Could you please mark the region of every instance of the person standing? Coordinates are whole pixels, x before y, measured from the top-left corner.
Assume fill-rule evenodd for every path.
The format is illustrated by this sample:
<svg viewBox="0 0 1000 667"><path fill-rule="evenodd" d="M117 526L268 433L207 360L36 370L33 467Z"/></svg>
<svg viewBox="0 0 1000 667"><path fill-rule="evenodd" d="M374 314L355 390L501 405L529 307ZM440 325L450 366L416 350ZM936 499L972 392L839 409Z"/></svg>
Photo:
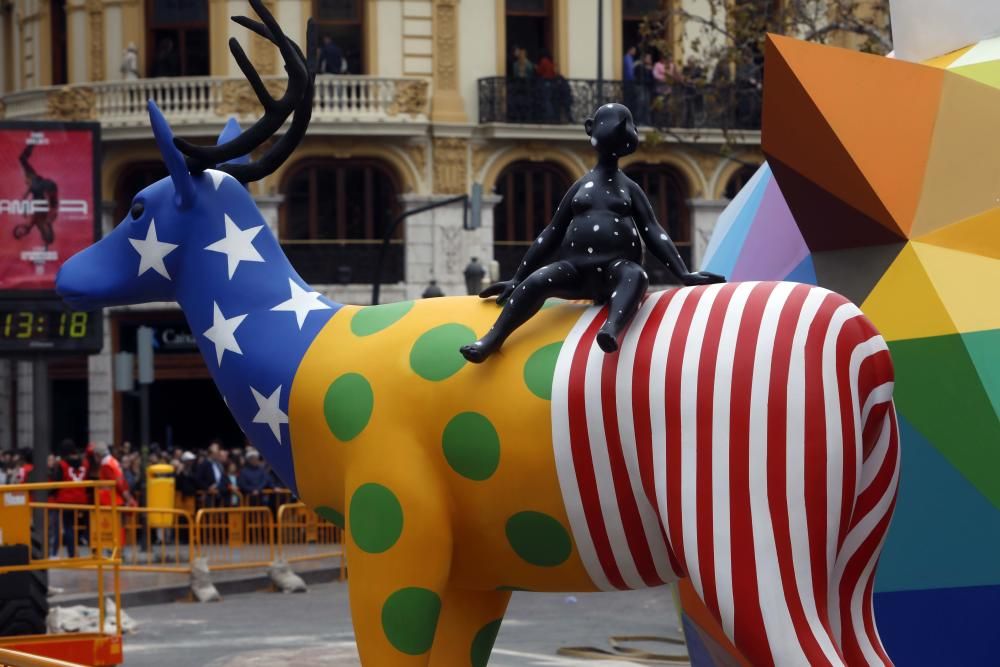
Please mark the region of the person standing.
<svg viewBox="0 0 1000 667"><path fill-rule="evenodd" d="M127 47L123 54L120 70L123 80L131 81L139 79L138 62L138 53L136 44L130 41Z"/></svg>
<svg viewBox="0 0 1000 667"><path fill-rule="evenodd" d="M94 459L98 462L98 480L115 481L114 489L103 488L99 489L97 495L97 503L101 505L125 505L134 506L136 503L129 489L119 462L111 453L107 443L100 441L93 444Z"/></svg>
<svg viewBox="0 0 1000 667"><path fill-rule="evenodd" d="M343 74L347 73L347 64L342 51L333 40L331 35L325 34L322 39L322 44L320 47L318 56L319 64L319 72L327 74Z"/></svg>
<svg viewBox="0 0 1000 667"><path fill-rule="evenodd" d="M89 475L89 467L86 460L81 457L79 450L74 442L68 440L62 443L58 465L55 470L54 481L67 482L85 482ZM84 510L74 507L61 508L62 540L68 557L74 558L81 536L78 527L84 524L77 519ZM58 489L54 495L53 502L68 505L85 505L89 504L87 487L67 487ZM50 556L58 555L57 550L50 548Z"/></svg>
<svg viewBox="0 0 1000 667"><path fill-rule="evenodd" d="M266 504L263 500L263 493L266 489L271 488L271 482L267 470L261 466L259 453L254 449L248 449L246 453L246 463L239 473L237 483L239 490L247 500L247 504L253 506Z"/></svg>
<svg viewBox="0 0 1000 667"><path fill-rule="evenodd" d="M205 506L214 507L223 505L228 491L229 484L225 468L226 454L218 441L212 441L209 446L207 458L197 467L196 476L199 489L205 493Z"/></svg>

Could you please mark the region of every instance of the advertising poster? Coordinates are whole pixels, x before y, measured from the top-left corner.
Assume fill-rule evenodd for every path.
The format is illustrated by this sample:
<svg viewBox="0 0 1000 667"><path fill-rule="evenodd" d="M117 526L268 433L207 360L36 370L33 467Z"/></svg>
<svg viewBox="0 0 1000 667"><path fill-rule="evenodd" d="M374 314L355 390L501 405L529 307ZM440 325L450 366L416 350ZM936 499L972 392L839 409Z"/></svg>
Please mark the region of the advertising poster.
<svg viewBox="0 0 1000 667"><path fill-rule="evenodd" d="M99 142L97 125L84 123L0 123L0 292L52 290L57 272L64 261L80 250L93 243L100 213L97 203L98 180L97 157Z"/></svg>

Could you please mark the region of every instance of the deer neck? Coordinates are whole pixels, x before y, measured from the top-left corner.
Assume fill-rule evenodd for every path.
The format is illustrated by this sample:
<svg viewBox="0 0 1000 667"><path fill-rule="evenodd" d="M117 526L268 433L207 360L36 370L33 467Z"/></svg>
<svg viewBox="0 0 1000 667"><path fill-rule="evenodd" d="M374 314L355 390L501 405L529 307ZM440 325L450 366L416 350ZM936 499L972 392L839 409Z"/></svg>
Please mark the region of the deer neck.
<svg viewBox="0 0 1000 667"><path fill-rule="evenodd" d="M287 416L292 382L303 356L324 325L341 306L315 292L296 274L256 207L225 212L224 225L215 220L194 230L184 249L177 289L178 299L211 374L234 418L250 441L264 456L286 486L296 490Z"/></svg>

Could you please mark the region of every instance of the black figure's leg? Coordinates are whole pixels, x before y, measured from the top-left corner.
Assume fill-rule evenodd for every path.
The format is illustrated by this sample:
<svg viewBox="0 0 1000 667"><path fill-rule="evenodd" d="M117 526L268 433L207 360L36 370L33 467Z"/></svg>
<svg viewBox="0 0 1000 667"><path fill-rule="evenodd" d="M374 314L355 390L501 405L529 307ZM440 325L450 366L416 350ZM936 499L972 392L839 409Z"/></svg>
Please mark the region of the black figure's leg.
<svg viewBox="0 0 1000 667"><path fill-rule="evenodd" d="M648 276L641 266L629 260L621 260L613 263L610 269L609 276L612 290L608 303L609 312L607 320L598 332L596 340L601 349L609 353L618 350L618 337L629 323L637 311L648 286Z"/></svg>
<svg viewBox="0 0 1000 667"><path fill-rule="evenodd" d="M50 211L46 217L39 219L36 225L46 246L52 245L54 241L54 233L53 224L57 216L54 211Z"/></svg>
<svg viewBox="0 0 1000 667"><path fill-rule="evenodd" d="M504 305L501 313L493 327L477 342L461 347L461 352L466 359L475 363L481 362L498 349L513 331L537 313L548 297L575 298L579 296L581 277L575 267L568 261L559 261L536 270L520 283Z"/></svg>

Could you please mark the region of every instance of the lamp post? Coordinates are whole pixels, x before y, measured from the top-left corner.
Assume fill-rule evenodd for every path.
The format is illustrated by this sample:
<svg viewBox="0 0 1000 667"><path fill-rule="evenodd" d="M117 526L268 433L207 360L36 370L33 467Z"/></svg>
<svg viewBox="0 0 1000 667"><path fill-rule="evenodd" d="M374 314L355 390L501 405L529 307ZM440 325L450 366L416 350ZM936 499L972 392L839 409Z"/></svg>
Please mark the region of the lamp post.
<svg viewBox="0 0 1000 667"><path fill-rule="evenodd" d="M486 269L479 261L477 257L472 257L469 263L464 269L463 274L466 284L467 294L472 295L478 294L482 289L483 280L486 274Z"/></svg>
<svg viewBox="0 0 1000 667"><path fill-rule="evenodd" d="M445 295L441 288L437 285L437 280L431 279L427 287L422 294L422 298L428 298L443 297Z"/></svg>

